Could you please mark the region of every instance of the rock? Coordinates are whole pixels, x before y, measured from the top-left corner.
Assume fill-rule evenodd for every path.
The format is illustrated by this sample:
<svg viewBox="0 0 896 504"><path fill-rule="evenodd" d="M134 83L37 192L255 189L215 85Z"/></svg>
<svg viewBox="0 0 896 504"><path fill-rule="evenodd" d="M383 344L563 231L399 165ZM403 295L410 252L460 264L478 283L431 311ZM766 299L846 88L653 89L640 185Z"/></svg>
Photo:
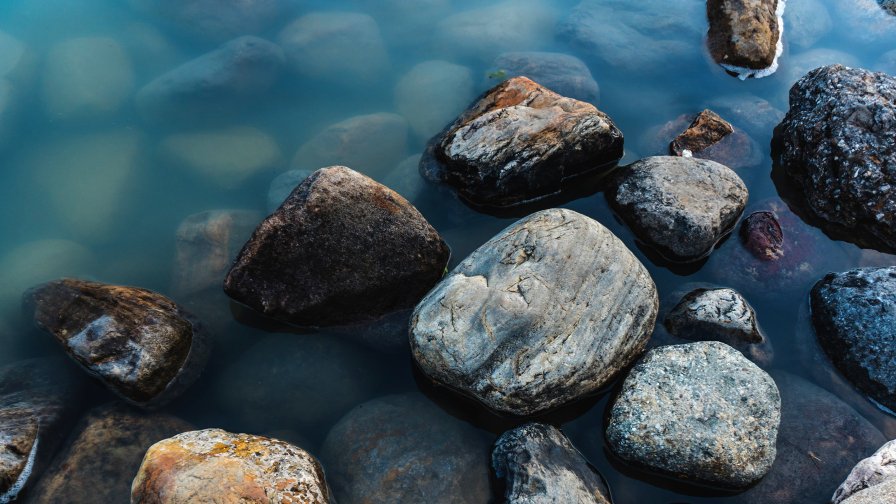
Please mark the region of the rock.
<svg viewBox="0 0 896 504"><path fill-rule="evenodd" d="M109 404L94 409L80 422L66 448L59 453L32 493L29 502L36 504L51 504L63 502L71 504L93 504L99 502L129 502L131 485L146 450L156 442L179 433L194 429L191 425L176 417L160 413L149 414L141 413L117 404Z"/></svg>
<svg viewBox="0 0 896 504"><path fill-rule="evenodd" d="M795 83L809 72L816 68L828 65L842 64L847 67L851 67L856 68L861 66L859 60L851 54L843 51L824 48L817 48L804 52L789 56L788 63L782 70L782 77L781 82L787 86L785 90L784 97L788 96L788 92Z"/></svg>
<svg viewBox="0 0 896 504"><path fill-rule="evenodd" d="M411 348L419 368L433 380L475 398L494 410L519 415L530 415L549 410L597 391L640 354L652 332L658 307L656 288L647 270L616 236L596 221L570 210L552 209L530 215L502 231L467 257L418 304L411 322ZM613 302L594 302L597 298Z"/></svg>
<svg viewBox="0 0 896 504"><path fill-rule="evenodd" d="M862 46L877 45L891 49L896 38L896 19L889 10L882 8L882 0L836 0L831 3L832 13L840 29L837 33L844 38L844 42ZM845 62L838 62L847 66L852 66Z"/></svg>
<svg viewBox="0 0 896 504"><path fill-rule="evenodd" d="M135 85L134 71L130 58L119 43L113 39L105 37L85 37L66 40L53 46L48 53L43 76L43 101L47 114L53 119L71 120L76 119L86 119L115 113L132 93Z"/></svg>
<svg viewBox="0 0 896 504"><path fill-rule="evenodd" d="M34 70L35 62L35 58L32 52L23 42L4 31L0 31L0 78L8 81L14 85L22 85L27 84L31 77Z"/></svg>
<svg viewBox="0 0 896 504"><path fill-rule="evenodd" d="M34 288L26 296L26 304L32 309L35 324L53 335L71 357L112 391L134 404L144 407L159 407L184 391L201 373L208 355L208 340L202 326L173 302L157 293L134 287L125 287L73 279L65 279L50 282Z"/></svg>
<svg viewBox="0 0 896 504"><path fill-rule="evenodd" d="M655 348L647 353L631 371L612 407L606 435L610 447L616 455L631 463L686 480L730 488L743 488L761 479L770 469L775 459L775 447L781 412L781 397L773 379L731 347L719 342L709 341Z"/></svg>
<svg viewBox="0 0 896 504"><path fill-rule="evenodd" d="M504 433L496 442L492 455L492 465L498 477L507 480L505 499L508 504L567 503L580 503L611 504L610 492L602 477L573 446L570 442L557 428L546 424L530 423Z"/></svg>
<svg viewBox="0 0 896 504"><path fill-rule="evenodd" d="M463 58L474 58L490 61L496 54L522 48L540 47L548 44L552 38L556 17L554 9L549 3L542 0L508 0L495 4L461 11L441 20L437 26L435 35L438 47L450 48L453 53Z"/></svg>
<svg viewBox="0 0 896 504"><path fill-rule="evenodd" d="M402 117L391 113L376 113L357 116L332 124L316 135L299 148L293 159L293 167L297 169L314 170L327 166L340 165L352 167L362 167L366 173L379 173L393 167L407 155L408 122Z"/></svg>
<svg viewBox="0 0 896 504"><path fill-rule="evenodd" d="M338 502L391 503L395 502L460 503L482 503L490 499L487 457L488 447L482 435L468 425L440 410L422 396L414 394L386 396L356 406L331 429L322 447L321 458L327 470L328 479Z"/></svg>
<svg viewBox="0 0 896 504"><path fill-rule="evenodd" d="M709 51L715 61L725 69L739 74L741 78L754 77L763 77L775 72L777 68L777 58L783 51L781 36L783 32L783 18L785 2L781 0L707 0L707 15L709 19L709 29L707 40Z"/></svg>
<svg viewBox="0 0 896 504"><path fill-rule="evenodd" d="M833 65L812 70L794 85L790 94L790 109L776 132L780 145L778 162L799 193L800 202L818 220L826 231L863 246L891 252L896 250L896 176L891 173L896 165L896 144L892 143L891 129L896 127L896 76Z"/></svg>
<svg viewBox="0 0 896 504"><path fill-rule="evenodd" d="M224 189L235 189L253 176L280 167L284 162L280 148L274 139L266 133L252 127L231 127L225 129L202 132L174 134L164 139L161 144L161 150L175 165L180 165L201 176L206 180Z"/></svg>
<svg viewBox="0 0 896 504"><path fill-rule="evenodd" d="M693 120L687 129L670 142L670 153L677 156L693 157L694 153L698 153L720 142L734 131L732 126L713 111L705 109Z"/></svg>
<svg viewBox="0 0 896 504"><path fill-rule="evenodd" d="M288 8L288 4L283 0L129 0L134 7L159 17L172 24L182 32L207 40L221 42L237 36L260 33L279 21Z"/></svg>
<svg viewBox="0 0 896 504"><path fill-rule="evenodd" d="M781 259L784 255L784 238L783 231L774 212L769 211L753 212L742 222L739 235L745 247L755 258L765 261L775 261Z"/></svg>
<svg viewBox="0 0 896 504"><path fill-rule="evenodd" d="M807 49L811 47L830 32L833 24L830 14L824 3L818 0L787 0L787 8L784 14L785 30L788 42L800 48Z"/></svg>
<svg viewBox="0 0 896 504"><path fill-rule="evenodd" d="M180 296L192 294L211 288L218 288L242 246L248 239L257 225L262 219L262 214L253 210L211 210L188 216L180 225L176 233L176 248L172 286L172 292Z"/></svg>
<svg viewBox="0 0 896 504"><path fill-rule="evenodd" d="M413 306L443 275L450 253L448 246L417 210L403 198L384 186L346 167L329 167L317 171L296 188L279 209L261 223L239 255L225 280L224 289L231 298L275 319L303 326L341 325L367 321Z"/></svg>
<svg viewBox="0 0 896 504"><path fill-rule="evenodd" d="M896 1L892 0L878 0L878 2L883 9L889 14L896 15Z"/></svg>
<svg viewBox="0 0 896 504"><path fill-rule="evenodd" d="M896 502L896 480L886 480L881 483L860 491L842 502L844 504L889 504Z"/></svg>
<svg viewBox="0 0 896 504"><path fill-rule="evenodd" d="M178 47L160 27L148 22L137 21L124 23L120 29L119 38L124 48L134 61L139 62L135 69L136 76L138 81L145 82L175 67L188 59L180 47Z"/></svg>
<svg viewBox="0 0 896 504"><path fill-rule="evenodd" d="M748 94L738 94L734 95L727 95L711 99L707 104L712 108L721 112L732 120L737 126L741 127L750 134L765 138L770 135L773 129L784 117L784 113L766 100L757 96Z"/></svg>
<svg viewBox="0 0 896 504"><path fill-rule="evenodd" d="M395 191L413 203L416 203L426 191L428 184L426 180L420 176L418 169L422 156L419 154L407 157L402 161L391 171L382 177L381 182Z"/></svg>
<svg viewBox="0 0 896 504"><path fill-rule="evenodd" d="M198 117L210 120L232 113L264 94L278 79L285 61L283 52L277 45L257 37L245 36L231 40L217 49L185 63L153 80L141 89L136 97L138 110L144 118L168 122L196 121Z"/></svg>
<svg viewBox="0 0 896 504"><path fill-rule="evenodd" d="M740 129L735 128L711 111L706 110L700 114L683 114L659 127L648 130L644 147L653 155L673 155L706 159L717 162L742 173L746 176L752 172L744 169L755 167L766 161L764 150L749 136ZM685 156L684 149L690 151L690 156ZM722 134L729 129L730 133Z"/></svg>
<svg viewBox="0 0 896 504"><path fill-rule="evenodd" d="M878 60L873 70L882 71L887 73L891 75L896 75L896 50L892 50L884 53Z"/></svg>
<svg viewBox="0 0 896 504"><path fill-rule="evenodd" d="M474 205L486 207L506 207L524 204L561 193L565 179L587 174L621 159L623 151L623 135L610 118L590 104L564 97L524 77L514 77L491 89L440 134L431 140L421 165L421 174L433 181L446 183L454 187L462 197Z"/></svg>
<svg viewBox="0 0 896 504"><path fill-rule="evenodd" d="M734 227L746 204L748 193L743 181L729 168L713 161L669 156L656 156L642 159L621 170L613 187L606 194L614 209L633 230L638 238L656 250L666 259L678 262L697 261L711 253L716 244Z"/></svg>
<svg viewBox="0 0 896 504"><path fill-rule="evenodd" d="M267 207L268 213L273 213L278 208L297 186L301 184L305 179L314 172L310 170L294 169L282 173L273 179L270 185L267 198Z"/></svg>
<svg viewBox="0 0 896 504"><path fill-rule="evenodd" d="M421 50L421 45L428 49L436 25L438 21L450 15L452 11L452 0L361 0L356 3L362 4L364 12L368 12L381 22L383 35L391 48L398 47L425 52Z"/></svg>
<svg viewBox="0 0 896 504"><path fill-rule="evenodd" d="M182 433L154 444L148 450L134 480L131 495L131 503L185 504L196 502L300 502L310 504L326 504L330 502L330 495L321 465L314 457L302 449L280 440L246 434L235 434L216 428Z"/></svg>
<svg viewBox="0 0 896 504"><path fill-rule="evenodd" d="M312 12L293 21L280 32L278 40L284 51L291 70L304 77L352 86L379 80L389 69L389 57L378 26L375 20L367 14L352 12Z"/></svg>
<svg viewBox="0 0 896 504"><path fill-rule="evenodd" d="M495 60L493 64L495 71L509 77L524 76L557 93L574 99L597 104L599 97L599 87L587 66L579 58L563 53L530 51L531 52L510 52L499 55Z"/></svg>
<svg viewBox="0 0 896 504"><path fill-rule="evenodd" d="M831 500L831 504L839 504L853 495L862 492L864 489L878 485L892 479L896 476L896 441L889 441L880 448L871 456L859 462L852 470L845 480L835 492Z"/></svg>
<svg viewBox="0 0 896 504"><path fill-rule="evenodd" d="M407 120L415 134L427 139L438 133L443 127L466 108L474 98L472 73L469 68L440 60L429 60L416 65L401 78L396 85L394 93L396 108Z"/></svg>

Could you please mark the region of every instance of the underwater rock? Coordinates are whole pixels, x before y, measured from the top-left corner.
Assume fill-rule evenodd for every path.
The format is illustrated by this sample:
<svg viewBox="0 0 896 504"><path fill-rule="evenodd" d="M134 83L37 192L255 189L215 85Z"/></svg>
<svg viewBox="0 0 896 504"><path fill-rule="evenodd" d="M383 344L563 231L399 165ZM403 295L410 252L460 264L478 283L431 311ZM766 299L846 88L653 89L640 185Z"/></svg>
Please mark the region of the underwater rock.
<svg viewBox="0 0 896 504"><path fill-rule="evenodd" d="M320 455L337 502L395 503L402 502L450 503L454 504L487 502L490 498L488 458L488 444L481 434L467 424L442 411L421 395L412 394L381 397L356 406L331 429L324 442Z"/></svg>
<svg viewBox="0 0 896 504"><path fill-rule="evenodd" d="M357 0L353 3L362 5L364 10L383 23L381 29L389 47L394 48L398 47L418 51L423 47L428 48L438 22L451 14L453 0Z"/></svg>
<svg viewBox="0 0 896 504"><path fill-rule="evenodd" d="M556 17L555 12L550 3L543 0L508 0L495 4L464 10L441 20L436 27L435 39L438 47L449 48L454 56L465 58L475 58L489 62L497 53L523 48L545 46L552 40Z"/></svg>
<svg viewBox="0 0 896 504"><path fill-rule="evenodd" d="M442 132L430 141L421 164L421 174L429 180L446 183L456 189L461 197L478 206L500 208L524 204L561 193L566 179L592 172L621 158L623 153L623 135L610 118L590 104L564 97L524 77L515 77L492 88Z"/></svg>
<svg viewBox="0 0 896 504"><path fill-rule="evenodd" d="M839 504L853 495L861 492L865 489L881 484L896 477L896 440L886 443L871 456L860 461L852 470L845 480L835 492L831 500L831 504ZM896 495L895 491L890 495Z"/></svg>
<svg viewBox="0 0 896 504"><path fill-rule="evenodd" d="M182 32L207 40L221 42L237 36L260 33L281 19L288 9L288 2L284 0L130 0L131 4L138 9L162 18L172 24Z"/></svg>
<svg viewBox="0 0 896 504"><path fill-rule="evenodd" d="M875 70L883 71L892 75L896 75L896 50L892 50L884 53L878 60L875 66Z"/></svg>
<svg viewBox="0 0 896 504"><path fill-rule="evenodd" d="M506 432L496 441L492 455L492 465L497 476L507 480L506 504L543 504L554 503L611 504L610 493L602 477L575 448L559 429L546 424L529 423Z"/></svg>
<svg viewBox="0 0 896 504"><path fill-rule="evenodd" d="M198 502L252 502L326 504L330 502L329 490L320 463L303 449L280 440L246 434L235 434L219 429L207 429L182 433L156 443L149 448L133 482L130 503L183 504Z"/></svg>
<svg viewBox="0 0 896 504"><path fill-rule="evenodd" d="M665 259L678 262L697 261L711 253L716 244L734 227L747 202L748 192L742 180L728 167L708 160L670 156L656 156L642 159L620 170L614 185L606 194L614 209L633 230L638 238L658 251Z"/></svg>
<svg viewBox="0 0 896 504"><path fill-rule="evenodd" d="M705 110L699 114L683 114L659 127L648 130L644 148L653 155L672 155L699 158L717 162L746 175L751 173L743 169L755 167L765 161L763 150L752 138L743 131L732 126L712 111ZM690 156L685 156L684 149L690 151Z"/></svg>
<svg viewBox="0 0 896 504"><path fill-rule="evenodd" d="M553 209L534 213L502 231L467 257L418 304L411 322L411 346L415 360L423 372L437 382L475 398L495 410L518 415L531 415L557 407L597 391L641 353L652 333L658 307L656 286L645 268L616 236L596 221L570 210Z"/></svg>
<svg viewBox="0 0 896 504"><path fill-rule="evenodd" d="M33 310L34 323L54 336L68 354L90 374L97 378L112 391L136 405L149 408L162 405L182 393L201 373L208 355L208 337L200 324L173 302L161 295L148 290L73 279L62 279L38 286L29 291L25 299L27 307Z"/></svg>
<svg viewBox="0 0 896 504"><path fill-rule="evenodd" d="M414 305L443 275L450 253L448 246L417 210L397 193L351 169L339 166L319 169L293 191L281 207L261 223L239 255L225 280L224 289L230 297L272 318L302 326L342 325L369 321Z"/></svg>
<svg viewBox="0 0 896 504"><path fill-rule="evenodd" d="M787 0L787 6L784 17L786 37L788 42L804 49L810 48L819 40L830 32L833 24L831 16L825 4L819 0Z"/></svg>
<svg viewBox="0 0 896 504"><path fill-rule="evenodd" d="M780 110L763 98L750 94L735 94L713 98L708 102L708 106L721 112L735 124L735 131L740 127L750 134L762 138L769 136L774 128L784 118L784 112Z"/></svg>
<svg viewBox="0 0 896 504"><path fill-rule="evenodd" d="M780 40L783 28L780 23L784 12L784 0L707 0L707 15L709 19L709 29L707 40L709 51L715 61L727 70L740 74L742 78L749 76L762 77L773 73L777 68L777 56L784 50Z"/></svg>
<svg viewBox="0 0 896 504"><path fill-rule="evenodd" d="M717 144L729 135L733 133L734 129L730 124L713 111L705 109L693 120L686 130L677 136L670 144L670 153L677 156L692 157L690 156L702 157L697 154Z"/></svg>
<svg viewBox="0 0 896 504"><path fill-rule="evenodd" d="M22 103L33 87L32 79L34 75L37 59L32 50L21 41L0 29L0 148L8 143L16 131L17 122L22 111Z"/></svg>
<svg viewBox="0 0 896 504"><path fill-rule="evenodd" d="M531 52L509 52L499 55L493 62L494 73L502 77L512 77L521 76L526 77L559 94L574 99L597 104L599 97L599 87L587 66L579 59L571 55L562 53L530 51Z"/></svg>
<svg viewBox="0 0 896 504"><path fill-rule="evenodd" d="M784 235L780 224L774 212L763 211L750 214L741 224L739 236L745 248L752 253L755 258L764 261L775 261L781 259L784 255Z"/></svg>
<svg viewBox="0 0 896 504"><path fill-rule="evenodd" d="M420 174L418 168L422 157L419 153L408 157L402 161L391 171L381 178L381 182L395 191L413 203L416 204L426 189L429 184Z"/></svg>
<svg viewBox="0 0 896 504"><path fill-rule="evenodd" d="M896 17L881 5L888 0L835 0L831 2L832 14L839 27L838 34L844 38L844 44L876 45L891 48L896 40ZM853 66L843 61L839 62L833 61L829 63L839 63L849 66Z"/></svg>
<svg viewBox="0 0 896 504"><path fill-rule="evenodd" d="M268 213L273 213L286 199L298 185L313 173L313 170L297 169L293 169L280 174L272 180L268 190L267 201L267 207Z"/></svg>
<svg viewBox="0 0 896 504"><path fill-rule="evenodd" d="M648 352L632 369L612 407L607 429L607 440L614 453L626 461L685 480L730 488L744 488L762 478L772 466L781 412L781 397L773 379L740 353L724 343L712 341L659 347Z"/></svg>
<svg viewBox="0 0 896 504"><path fill-rule="evenodd" d="M407 120L415 134L427 139L438 133L444 126L464 110L475 97L473 86L472 73L469 68L440 60L430 60L418 64L406 73L397 83L394 92L396 108Z"/></svg>

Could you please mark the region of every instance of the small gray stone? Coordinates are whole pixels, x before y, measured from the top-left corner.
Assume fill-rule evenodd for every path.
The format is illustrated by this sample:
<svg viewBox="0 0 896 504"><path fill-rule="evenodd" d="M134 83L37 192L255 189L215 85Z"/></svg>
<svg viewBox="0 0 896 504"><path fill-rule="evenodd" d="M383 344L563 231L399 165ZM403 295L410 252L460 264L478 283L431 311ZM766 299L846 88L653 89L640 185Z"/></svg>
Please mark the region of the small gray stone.
<svg viewBox="0 0 896 504"><path fill-rule="evenodd" d="M872 456L862 460L855 466L845 480L835 492L831 500L831 504L839 504L853 495L861 492L867 488L872 487L893 479L896 474L896 439L885 444L875 452Z"/></svg>
<svg viewBox="0 0 896 504"><path fill-rule="evenodd" d="M841 503L843 504L892 504L896 503L896 479L888 479L878 484L857 492Z"/></svg>
<svg viewBox="0 0 896 504"><path fill-rule="evenodd" d="M510 52L501 54L493 63L495 71L510 77L517 76L524 76L559 94L578 100L589 102L596 105L599 99L599 88L589 69L580 59L564 53L544 52L530 51L532 52Z"/></svg>
<svg viewBox="0 0 896 504"><path fill-rule="evenodd" d="M612 450L624 460L683 479L731 488L743 488L761 479L770 469L775 459L776 443L781 411L781 398L774 381L771 377L728 345L713 341L661 347L651 350L633 368L612 408L607 429L607 440Z"/></svg>
<svg viewBox="0 0 896 504"><path fill-rule="evenodd" d="M284 172L273 179L269 187L267 198L267 207L268 213L273 213L282 204L295 188L299 186L305 179L313 173L313 170L298 169L295 169Z"/></svg>

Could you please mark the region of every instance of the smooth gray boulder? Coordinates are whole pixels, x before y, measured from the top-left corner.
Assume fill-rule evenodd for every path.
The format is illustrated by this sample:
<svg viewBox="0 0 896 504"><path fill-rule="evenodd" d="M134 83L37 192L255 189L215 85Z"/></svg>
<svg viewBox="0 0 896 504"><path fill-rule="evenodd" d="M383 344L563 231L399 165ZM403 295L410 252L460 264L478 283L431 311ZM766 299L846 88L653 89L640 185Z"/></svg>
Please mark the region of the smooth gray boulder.
<svg viewBox="0 0 896 504"><path fill-rule="evenodd" d="M597 104L599 97L599 87L587 66L579 58L565 53L530 51L523 52L509 52L501 54L495 59L492 66L495 74L504 77L524 76L564 96L579 100Z"/></svg>
<svg viewBox="0 0 896 504"><path fill-rule="evenodd" d="M889 479L877 484L857 492L841 503L843 504L892 504L896 503L896 479Z"/></svg>
<svg viewBox="0 0 896 504"><path fill-rule="evenodd" d="M660 347L651 350L632 369L612 407L606 433L609 446L616 455L630 463L689 481L736 489L747 487L762 478L771 468L776 456L776 443L781 412L781 397L774 380L740 353L724 343L712 341Z"/></svg>
<svg viewBox="0 0 896 504"><path fill-rule="evenodd" d="M831 500L831 504L839 504L857 493L861 493L867 488L889 482L891 496L896 496L896 489L892 484L896 476L896 439L886 443L871 456L859 462L852 470L845 480L835 492Z"/></svg>
<svg viewBox="0 0 896 504"><path fill-rule="evenodd" d="M396 108L406 119L414 133L422 138L427 139L438 133L442 128L465 109L475 97L472 74L468 67L440 60L429 60L415 65L397 82L394 92Z"/></svg>
<svg viewBox="0 0 896 504"><path fill-rule="evenodd" d="M645 268L616 236L596 221L570 210L552 209L535 213L513 224L473 252L419 302L412 318L410 334L413 356L422 371L437 382L475 398L494 410L519 415L530 415L551 409L597 391L640 354L654 328L658 302L655 284Z"/></svg>

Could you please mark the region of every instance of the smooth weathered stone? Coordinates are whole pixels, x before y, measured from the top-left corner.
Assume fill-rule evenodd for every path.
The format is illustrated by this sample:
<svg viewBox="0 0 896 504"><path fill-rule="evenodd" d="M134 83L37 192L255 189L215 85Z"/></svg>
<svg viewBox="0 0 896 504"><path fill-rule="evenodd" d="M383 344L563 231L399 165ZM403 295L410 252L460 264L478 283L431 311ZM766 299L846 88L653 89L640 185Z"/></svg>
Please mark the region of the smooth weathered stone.
<svg viewBox="0 0 896 504"><path fill-rule="evenodd" d="M476 398L495 410L520 415L529 415L549 410L597 391L641 353L653 329L658 307L656 288L648 272L620 240L598 222L570 210L554 209L535 213L505 229L466 258L419 303L411 321L411 346L414 357L421 370L435 381Z"/></svg>
<svg viewBox="0 0 896 504"><path fill-rule="evenodd" d="M492 465L497 476L508 481L505 496L506 504L545 504L552 503L611 504L610 493L602 477L573 446L570 442L557 428L546 424L530 423L504 433L496 442L492 455Z"/></svg>
<svg viewBox="0 0 896 504"><path fill-rule="evenodd" d="M296 188L280 208L260 224L239 255L225 280L224 290L234 299L268 316L290 323L307 326L340 325L368 321L413 306L442 276L450 255L448 246L417 210L398 194L376 182L346 167L330 167L316 171Z"/></svg>
<svg viewBox="0 0 896 504"><path fill-rule="evenodd" d="M656 156L642 159L620 170L615 186L605 193L617 212L641 240L658 251L666 259L679 262L697 261L711 253L717 243L734 227L747 202L748 192L744 183L731 169L714 161L670 156Z"/></svg>
<svg viewBox="0 0 896 504"><path fill-rule="evenodd" d="M751 76L761 77L774 72L777 66L776 59L783 49L780 39L783 28L782 21L785 0L707 0L707 15L709 19L709 29L707 40L709 51L715 61L726 69Z"/></svg>
<svg viewBox="0 0 896 504"><path fill-rule="evenodd" d="M309 140L299 148L293 159L292 166L297 169L316 170L323 167L339 165L353 167L363 167L365 172L380 173L393 167L407 155L408 122L401 116L393 113L376 113L352 117L330 125Z"/></svg>
<svg viewBox="0 0 896 504"><path fill-rule="evenodd" d="M833 65L812 70L793 86L790 93L790 109L776 132L781 144L779 163L785 173L795 184L802 204L821 222L824 229L860 245L885 251L896 251L896 175L892 172L896 166L896 144L892 140L892 132L896 127L896 76Z"/></svg>
<svg viewBox="0 0 896 504"><path fill-rule="evenodd" d="M246 434L235 434L219 429L207 429L182 433L156 443L149 448L133 482L130 503L135 504L185 504L198 502L245 503L282 503L327 504L331 501L322 466L314 457L302 449L280 440Z"/></svg>
<svg viewBox="0 0 896 504"><path fill-rule="evenodd" d="M621 158L623 151L623 135L610 118L591 104L564 97L524 77L515 77L492 88L442 132L431 140L421 165L421 174L430 180L447 183L455 188L462 197L475 205L487 207L506 207L524 204L561 193L565 179L592 172Z"/></svg>
<svg viewBox="0 0 896 504"><path fill-rule="evenodd" d="M691 157L718 143L734 131L732 126L713 111L705 109L693 120L686 130L677 136L670 144L671 155Z"/></svg>
<svg viewBox="0 0 896 504"><path fill-rule="evenodd" d="M571 98L596 104L599 98L599 87L588 68L580 59L564 53L529 51L531 52L510 52L499 55L492 64L496 73L509 77L524 76L557 93Z"/></svg>
<svg viewBox="0 0 896 504"><path fill-rule="evenodd" d="M896 502L896 480L889 479L881 483L860 491L854 494L850 497L842 502L842 504L891 504Z"/></svg>
<svg viewBox="0 0 896 504"><path fill-rule="evenodd" d="M129 0L134 7L157 16L172 24L181 31L200 38L220 42L241 35L260 33L281 19L282 15L288 10L288 2L284 0Z"/></svg>
<svg viewBox="0 0 896 504"><path fill-rule="evenodd" d="M32 309L35 324L53 335L71 357L86 370L114 392L134 404L145 407L161 406L183 392L200 374L207 358L210 343L200 324L173 302L161 295L148 290L73 279L64 279L47 283L30 290L26 296L26 304Z"/></svg>
<svg viewBox="0 0 896 504"><path fill-rule="evenodd" d="M786 39L789 43L805 49L812 47L815 43L830 32L833 24L831 16L825 4L818 0L787 0L787 8L784 15Z"/></svg>
<svg viewBox="0 0 896 504"><path fill-rule="evenodd" d="M475 97L471 70L467 67L439 60L421 62L409 70L397 83L394 92L396 108L407 120L412 130L419 136L427 139L438 133L444 126L464 110Z"/></svg>
<svg viewBox="0 0 896 504"><path fill-rule="evenodd" d="M462 57L478 58L489 62L497 53L523 48L544 46L548 44L552 37L556 18L555 12L550 3L543 0L510 0L486 6L477 7L462 11L443 19L437 24L435 38L440 47L449 48L451 52Z"/></svg>
<svg viewBox="0 0 896 504"><path fill-rule="evenodd" d="M286 199L298 185L313 173L313 170L294 169L285 172L279 175L272 180L268 190L267 201L267 207L268 213L273 213Z"/></svg>
<svg viewBox="0 0 896 504"><path fill-rule="evenodd" d="M400 502L424 502L434 504L470 504L486 502L491 498L488 474L488 444L481 434L471 427L442 411L422 396L414 394L386 396L358 405L332 428L323 444L321 457L337 502L393 503Z"/></svg>
<svg viewBox="0 0 896 504"><path fill-rule="evenodd" d="M682 479L730 488L743 488L761 479L770 469L775 459L777 437L781 411L781 397L773 379L731 347L722 343L713 341L661 347L651 350L633 368L612 408L607 429L607 440L614 453L626 461Z"/></svg>
<svg viewBox="0 0 896 504"><path fill-rule="evenodd" d="M871 456L859 462L852 470L845 480L835 492L831 500L831 504L839 504L853 495L861 492L865 489L892 480L896 477L896 441L889 441L880 448Z"/></svg>

